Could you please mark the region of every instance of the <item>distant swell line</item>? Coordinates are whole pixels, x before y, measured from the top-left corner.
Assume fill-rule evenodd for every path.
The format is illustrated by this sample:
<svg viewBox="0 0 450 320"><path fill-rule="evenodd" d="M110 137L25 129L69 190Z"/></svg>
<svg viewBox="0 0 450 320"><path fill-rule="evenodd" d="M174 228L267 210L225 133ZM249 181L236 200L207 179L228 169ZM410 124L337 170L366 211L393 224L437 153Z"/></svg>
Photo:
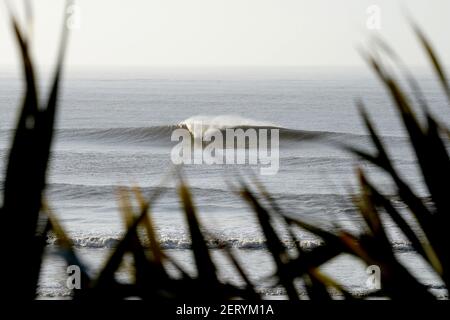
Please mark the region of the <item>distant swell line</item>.
<svg viewBox="0 0 450 320"><path fill-rule="evenodd" d="M116 128L102 129L61 129L57 130L56 135L57 139L64 141L81 142L110 143L129 143L133 144L164 145L169 145L174 143L171 139L173 131L181 128L189 130L185 125L178 125L157 126L149 127ZM259 130L264 129L268 130L275 129L279 130L281 140L289 140L304 139L324 135L331 135L332 133L297 130L265 126L239 126L232 129L241 129L245 131L249 129ZM219 131L224 135L226 129L220 129Z"/></svg>
<svg viewBox="0 0 450 320"><path fill-rule="evenodd" d="M61 143L77 143L84 144L105 145L140 146L154 146L169 147L174 145L178 141L171 141L171 137L174 130L183 128L191 130L183 124L176 125L155 126L147 127L129 127L113 128L93 129L89 128L65 129L57 129L55 134L57 142ZM350 139L363 140L368 141L368 136L364 135L349 133L322 131L311 131L269 126L244 126L233 127L233 129L241 129L245 131L249 129L253 129L257 130L265 129L269 131L272 129L278 129L281 146L288 146L292 143L315 138L320 138L344 140ZM0 130L0 136L4 141L8 141L14 133L14 130ZM406 138L398 137L385 137L393 140L404 141ZM226 129L218 129L224 136Z"/></svg>

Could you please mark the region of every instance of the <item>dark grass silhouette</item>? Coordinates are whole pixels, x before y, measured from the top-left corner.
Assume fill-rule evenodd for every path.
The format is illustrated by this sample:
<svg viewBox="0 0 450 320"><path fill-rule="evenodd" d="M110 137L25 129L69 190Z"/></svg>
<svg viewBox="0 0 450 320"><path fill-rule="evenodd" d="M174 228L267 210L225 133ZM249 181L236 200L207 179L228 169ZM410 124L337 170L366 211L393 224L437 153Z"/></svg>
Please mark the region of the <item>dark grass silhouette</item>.
<svg viewBox="0 0 450 320"><path fill-rule="evenodd" d="M40 216L42 193L45 187L46 175L53 133L54 121L57 110L57 98L67 37L67 29L63 28L62 39L55 71L53 77L53 85L45 105L39 105L34 70L30 56L27 36L20 27L14 15L10 12L11 20L17 43L20 49L23 72L26 87L23 102L10 152L5 176L3 198L3 206L0 213L1 217L2 229L0 233L0 241L2 245L2 262L0 266L0 272L10 295L15 297L34 298L40 270L43 250L46 243L46 234L49 228L45 216Z"/></svg>

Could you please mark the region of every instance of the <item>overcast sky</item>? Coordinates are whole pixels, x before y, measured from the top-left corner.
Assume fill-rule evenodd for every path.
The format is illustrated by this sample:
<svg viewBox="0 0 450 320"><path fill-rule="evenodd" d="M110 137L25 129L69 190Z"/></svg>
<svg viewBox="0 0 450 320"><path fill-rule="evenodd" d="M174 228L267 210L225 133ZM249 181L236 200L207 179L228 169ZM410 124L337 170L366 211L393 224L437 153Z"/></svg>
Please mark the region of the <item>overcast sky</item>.
<svg viewBox="0 0 450 320"><path fill-rule="evenodd" d="M450 0L371 1L357 0L338 1L312 0L78 0L79 28L72 31L67 62L72 67L106 68L110 67L197 66L340 66L353 66L363 64L354 47L367 37L367 33L378 32L388 39L410 65L424 65L425 60L404 17L405 7L412 14L430 37L443 60L450 63L450 43L448 34L450 30ZM40 65L51 64L55 56L64 2L53 0L34 1L34 53ZM0 67L10 67L17 64L17 53L3 3L0 15ZM375 3L380 9L380 31L370 31L366 26L368 17L367 8ZM18 10L20 1L12 1Z"/></svg>

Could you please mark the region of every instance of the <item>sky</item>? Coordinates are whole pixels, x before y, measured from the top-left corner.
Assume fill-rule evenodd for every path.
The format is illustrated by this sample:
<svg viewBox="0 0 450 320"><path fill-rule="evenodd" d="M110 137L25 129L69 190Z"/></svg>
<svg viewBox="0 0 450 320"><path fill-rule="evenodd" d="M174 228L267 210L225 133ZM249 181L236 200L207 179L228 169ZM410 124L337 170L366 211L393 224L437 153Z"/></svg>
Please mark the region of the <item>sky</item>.
<svg viewBox="0 0 450 320"><path fill-rule="evenodd" d="M408 12L422 27L433 43L443 61L450 62L450 42L447 34L450 29L450 1L444 0L423 1L419 0L397 1L392 0L378 1L352 0L341 1L309 0L78 0L73 10L66 14L72 27L67 59L70 68L91 69L158 67L261 66L362 66L363 62L355 49L366 41L372 33L379 34L387 39L409 65L422 66L427 62L411 30L405 17ZM35 0L32 38L34 59L42 66L52 65L56 55L58 41L64 14L64 1L48 0ZM17 49L13 38L5 4L0 5L0 68L13 68L18 65ZM10 1L17 12L23 19L22 1ZM378 14L368 11L373 4L379 9ZM371 29L366 27L369 19Z"/></svg>

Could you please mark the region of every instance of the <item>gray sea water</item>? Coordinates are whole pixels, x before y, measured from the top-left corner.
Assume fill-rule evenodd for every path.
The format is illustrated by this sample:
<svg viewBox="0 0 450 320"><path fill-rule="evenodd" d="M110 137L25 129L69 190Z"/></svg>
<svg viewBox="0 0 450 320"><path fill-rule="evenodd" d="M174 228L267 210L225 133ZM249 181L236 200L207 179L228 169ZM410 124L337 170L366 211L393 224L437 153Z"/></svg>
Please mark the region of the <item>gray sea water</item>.
<svg viewBox="0 0 450 320"><path fill-rule="evenodd" d="M74 241L80 254L95 273L123 232L123 223L118 209L117 192L119 186L139 185L146 194L151 194L171 169L170 151L173 146L169 136L174 129L198 116L225 127L242 126L251 127L266 123L280 128L280 168L276 175L258 177L284 210L290 214L325 227L337 224L355 230L360 220L351 203L349 194L358 190L354 167L359 164L386 195L394 192L389 178L373 166L359 161L338 147L343 142L370 149L370 144L355 105L355 99L362 99L396 162L397 167L418 193L425 197L427 193L416 167L416 162L394 108L379 82L368 71L351 69L234 69L224 70L152 70L137 72L115 72L69 73L63 81L58 122L46 194L51 206ZM273 265L264 248L264 239L247 204L229 188L228 182L235 182L236 168L244 176L255 168L245 165L188 165L183 168L185 177L191 187L200 218L205 228L233 246L241 262L271 299L283 295L278 289L268 289ZM164 193L153 205L153 213L162 246L188 269L193 270L189 241L176 190L176 179L171 179L163 185ZM23 88L21 78L13 73L0 75L0 169L2 174ZM48 252L41 278L40 295L44 297L60 297L69 294L65 284L66 275L62 259L55 255L50 238ZM326 272L355 291L365 291L365 265L351 257L340 257L323 266ZM408 244L388 221L387 225L400 258L410 264L412 272L419 274L423 281L442 296L447 295L440 282L410 249ZM418 71L416 75L429 102L442 121L448 123L450 110L436 80L426 72ZM214 250L223 277L233 282L239 281L228 262ZM299 233L303 246L315 246L318 242L312 235ZM322 133L327 139L317 141L305 139L309 132ZM42 79L42 93L46 92L48 83Z"/></svg>

